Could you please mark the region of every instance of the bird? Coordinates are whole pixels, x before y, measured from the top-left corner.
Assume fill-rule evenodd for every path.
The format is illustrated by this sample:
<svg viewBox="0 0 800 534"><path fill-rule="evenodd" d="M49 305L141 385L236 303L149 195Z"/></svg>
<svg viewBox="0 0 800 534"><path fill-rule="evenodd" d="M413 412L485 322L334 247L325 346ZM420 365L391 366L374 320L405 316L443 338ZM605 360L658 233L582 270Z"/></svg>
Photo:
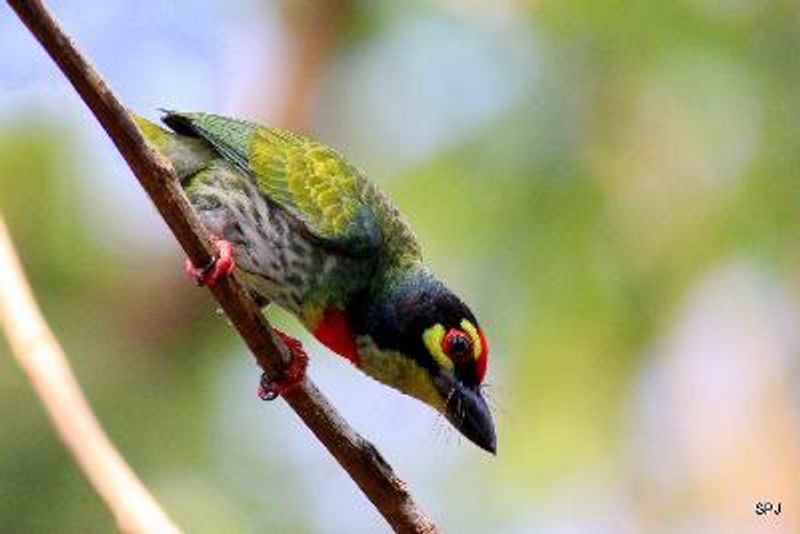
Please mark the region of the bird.
<svg viewBox="0 0 800 534"><path fill-rule="evenodd" d="M495 425L482 391L490 350L485 336L471 309L424 264L420 245L406 218L387 195L336 150L300 134L260 125L254 122L208 113L161 110L163 127L135 114L133 118L148 144L171 162L182 188L200 220L213 239L216 255L210 265L197 267L187 259L186 273L200 285L212 285L235 270L261 308L275 304L292 313L318 341L376 380L425 403L444 416L465 438L494 455L497 451ZM282 377L261 377L259 395L266 400L284 394L303 380L308 359L299 341L278 331L292 357Z"/></svg>

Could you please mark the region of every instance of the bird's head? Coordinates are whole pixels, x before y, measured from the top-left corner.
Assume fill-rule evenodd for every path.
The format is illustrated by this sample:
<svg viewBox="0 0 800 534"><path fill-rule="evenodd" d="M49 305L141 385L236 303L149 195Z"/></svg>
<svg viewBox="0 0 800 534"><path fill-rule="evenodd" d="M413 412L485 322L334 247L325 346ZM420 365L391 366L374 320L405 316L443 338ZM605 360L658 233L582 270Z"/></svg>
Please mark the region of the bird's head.
<svg viewBox="0 0 800 534"><path fill-rule="evenodd" d="M424 271L406 277L392 286L382 304L376 307L367 328L369 335L358 340L363 370L378 380L427 403L443 414L457 430L474 443L489 452L496 453L496 439L493 419L481 391L481 387L487 368L489 348L482 330L470 309L454 294L428 272Z"/></svg>

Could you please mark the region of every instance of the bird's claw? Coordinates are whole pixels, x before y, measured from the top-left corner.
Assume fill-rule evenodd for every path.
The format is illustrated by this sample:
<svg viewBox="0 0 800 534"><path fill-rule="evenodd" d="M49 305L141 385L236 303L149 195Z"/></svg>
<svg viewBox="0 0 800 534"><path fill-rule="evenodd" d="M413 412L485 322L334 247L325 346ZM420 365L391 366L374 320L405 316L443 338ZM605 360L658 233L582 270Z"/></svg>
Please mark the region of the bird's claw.
<svg viewBox="0 0 800 534"><path fill-rule="evenodd" d="M232 244L228 241L223 239L214 239L213 244L217 251L217 255L205 266L201 268L196 267L188 257L186 260L185 267L185 271L187 275L196 285L213 287L219 280L232 273L235 267Z"/></svg>
<svg viewBox="0 0 800 534"><path fill-rule="evenodd" d="M259 398L265 401L271 401L286 393L303 381L308 363L308 357L299 341L287 335L279 330L275 329L275 331L281 339L291 355L291 359L281 372L277 378L269 378L266 373L262 373L259 384L258 393Z"/></svg>

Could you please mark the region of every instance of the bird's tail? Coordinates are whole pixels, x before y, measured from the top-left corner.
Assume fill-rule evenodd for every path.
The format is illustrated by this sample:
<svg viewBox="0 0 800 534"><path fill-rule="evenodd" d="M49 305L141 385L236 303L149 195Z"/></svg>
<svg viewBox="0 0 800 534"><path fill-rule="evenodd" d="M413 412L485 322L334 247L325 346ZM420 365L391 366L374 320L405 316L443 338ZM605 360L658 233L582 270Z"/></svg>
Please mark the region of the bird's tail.
<svg viewBox="0 0 800 534"><path fill-rule="evenodd" d="M206 142L199 138L182 135L163 128L151 121L135 114L131 113L132 118L139 128L149 145L170 160L176 173L181 181L195 174L207 166L210 161L218 157L211 146Z"/></svg>

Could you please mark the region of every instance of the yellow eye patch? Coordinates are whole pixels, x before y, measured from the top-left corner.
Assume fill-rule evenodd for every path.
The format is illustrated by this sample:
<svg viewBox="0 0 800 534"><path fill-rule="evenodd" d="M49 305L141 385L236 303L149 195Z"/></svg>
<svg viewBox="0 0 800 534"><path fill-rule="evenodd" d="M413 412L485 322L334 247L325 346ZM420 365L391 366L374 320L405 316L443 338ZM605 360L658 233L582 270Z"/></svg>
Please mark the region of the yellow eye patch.
<svg viewBox="0 0 800 534"><path fill-rule="evenodd" d="M476 327L469 321L464 318L460 323L461 328L469 335L472 341L474 356L477 360L479 358L483 349L481 340Z"/></svg>
<svg viewBox="0 0 800 534"><path fill-rule="evenodd" d="M451 359L447 356L442 348L442 340L445 334L445 328L439 323L427 329L423 334L423 341L430 354L432 355L439 365L446 369L451 370L455 367Z"/></svg>

